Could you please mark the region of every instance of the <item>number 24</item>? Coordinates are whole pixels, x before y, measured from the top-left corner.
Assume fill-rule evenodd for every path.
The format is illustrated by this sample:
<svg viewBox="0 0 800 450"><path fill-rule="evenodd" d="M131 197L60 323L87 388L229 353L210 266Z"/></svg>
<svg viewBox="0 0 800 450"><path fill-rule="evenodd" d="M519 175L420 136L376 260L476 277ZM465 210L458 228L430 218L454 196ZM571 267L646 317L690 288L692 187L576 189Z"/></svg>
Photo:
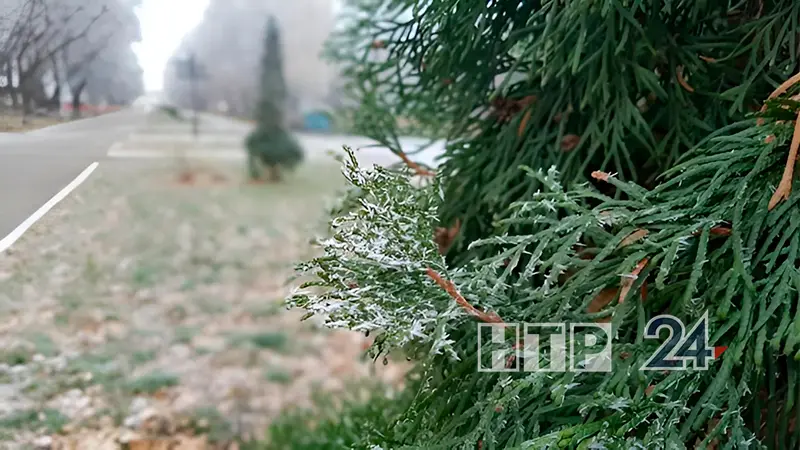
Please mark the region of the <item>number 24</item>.
<svg viewBox="0 0 800 450"><path fill-rule="evenodd" d="M670 335L642 367L641 370L687 370L687 362L691 362L694 370L707 370L709 360L719 356L715 348L708 345L708 312L686 333L684 323L673 315L660 315L652 318L645 327L645 339L658 339L660 331L665 328L670 331Z"/></svg>

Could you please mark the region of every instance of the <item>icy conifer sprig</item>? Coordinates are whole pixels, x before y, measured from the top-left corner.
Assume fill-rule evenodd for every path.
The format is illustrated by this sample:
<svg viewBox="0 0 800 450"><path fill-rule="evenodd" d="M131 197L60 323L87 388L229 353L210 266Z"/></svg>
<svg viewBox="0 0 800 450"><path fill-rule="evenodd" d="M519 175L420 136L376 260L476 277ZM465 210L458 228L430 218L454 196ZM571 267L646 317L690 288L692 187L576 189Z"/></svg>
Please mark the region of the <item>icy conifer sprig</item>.
<svg viewBox="0 0 800 450"><path fill-rule="evenodd" d="M298 265L299 276L312 276L312 281L305 283L289 299L289 306L304 308L311 314L324 317L326 325L333 328L346 328L361 332L379 332L376 351L380 352L412 344L423 345L434 354L443 353L456 357L447 333L450 321L465 318L463 312L446 292L436 285L426 272L430 268L442 274L448 273L445 262L433 240L433 231L437 222L436 212L440 199L436 182L422 187L414 185L409 174L393 171L377 166L369 170L360 167L353 152L346 147L347 156L344 161L343 173L351 188L348 199L337 209L338 213L330 221L330 237L317 241L324 255Z"/></svg>

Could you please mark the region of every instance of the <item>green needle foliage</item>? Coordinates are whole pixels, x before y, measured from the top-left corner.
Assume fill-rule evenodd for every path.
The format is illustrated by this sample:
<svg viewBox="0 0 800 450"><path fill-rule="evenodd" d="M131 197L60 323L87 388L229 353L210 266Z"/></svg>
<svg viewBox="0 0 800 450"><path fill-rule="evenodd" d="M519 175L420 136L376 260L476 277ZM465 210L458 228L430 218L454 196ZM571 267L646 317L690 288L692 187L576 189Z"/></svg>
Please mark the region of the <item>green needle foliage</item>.
<svg viewBox="0 0 800 450"><path fill-rule="evenodd" d="M626 194L621 201L587 184L565 192L556 170L526 172L543 186L543 191L513 205L509 218L498 224L504 231L472 245L494 249L494 255L448 271L461 293L481 309L493 310L509 322L590 322L610 316L615 338L612 373L477 373L475 324L426 273L427 267L446 271L432 241L418 238L433 233L431 201L439 195L435 184L409 192L410 180L382 170L365 171L350 163L345 169L349 179L361 190L362 207L337 216L331 221L332 237L322 243L326 254L300 266L319 278L305 285L324 289L319 294L295 294L293 304L324 314L329 326L380 333L372 356L399 348L420 361L420 369L411 376L410 403L398 402L394 425L372 434L369 444L387 448L473 448L481 441L485 448L613 448L685 448L713 442L735 448L798 448L800 435L793 423L800 400L800 297L800 255L800 193L796 192L770 212L767 205L783 169L794 124L775 120L788 115L778 104L791 104L790 116L800 112L800 102L771 102L765 126L748 119L714 133L666 174L663 182L651 190L610 177L607 182ZM660 344L643 340L645 319L669 312L692 324L708 310L711 344L731 347L705 371L644 372L639 370ZM594 313L589 307L605 289L616 288L643 259L646 263L625 297ZM530 234L516 234L512 230L521 224L530 226ZM359 416L367 430L376 425L371 419ZM339 429L327 420L319 431ZM648 232L638 240L628 239L640 230ZM646 298L639 287L648 284Z"/></svg>
<svg viewBox="0 0 800 450"><path fill-rule="evenodd" d="M251 179L260 180L265 169L267 178L271 181L278 181L281 176L281 169L292 169L302 161L303 157L302 149L285 127L284 118L284 109L287 96L287 88L284 80L282 54L279 29L275 19L270 17L266 27L264 53L261 66L261 97L257 105L256 116L256 129L245 139L248 153L248 168Z"/></svg>
<svg viewBox="0 0 800 450"><path fill-rule="evenodd" d="M319 242L324 254L298 267L313 279L289 303L324 316L329 326L376 334L373 358L398 349L418 363L402 395L373 417L352 406L341 413L346 425L324 417L307 431L344 448L511 449L575 448L579 449L800 448L800 268L800 185L771 210L769 204L785 166L800 107L798 86L767 102L764 112L753 115L776 86L798 71L800 3L788 1L661 2L612 0L515 2L431 0L425 2L367 0L350 3L354 20L332 43L335 58L346 63L351 92L362 100L360 130L399 153L397 117L410 117L415 126L447 137L446 157L434 182L420 186L405 172L359 168L352 159L343 167L354 194L334 211L329 238ZM509 323L609 321L614 333L611 373L540 372L483 373L486 355L478 355L477 315L470 308L493 313ZM690 327L708 312L709 345L730 347L705 370L641 371L662 342L645 338L645 323L659 314L674 314ZM462 223L459 241L444 258L432 239L436 228L451 225L457 217ZM465 300L444 289L437 276L450 280ZM364 429L364 435L343 434L343 430Z"/></svg>
<svg viewBox="0 0 800 450"><path fill-rule="evenodd" d="M521 163L535 168L557 166L565 182L582 181L595 169L619 174L618 178L653 187L655 178L711 131L742 119L778 84L797 71L800 4L791 0L669 1L633 0L559 1L349 0L344 30L330 41L329 56L344 66L348 92L362 102L354 114L357 130L400 153L397 136L409 131L399 126L396 117L408 118L417 132L449 138L444 162L440 169L446 198L439 214L446 225L460 217L462 234L450 258L467 259L462 252L467 243L493 233L493 220L512 203L537 191L542 186L516 169Z"/></svg>

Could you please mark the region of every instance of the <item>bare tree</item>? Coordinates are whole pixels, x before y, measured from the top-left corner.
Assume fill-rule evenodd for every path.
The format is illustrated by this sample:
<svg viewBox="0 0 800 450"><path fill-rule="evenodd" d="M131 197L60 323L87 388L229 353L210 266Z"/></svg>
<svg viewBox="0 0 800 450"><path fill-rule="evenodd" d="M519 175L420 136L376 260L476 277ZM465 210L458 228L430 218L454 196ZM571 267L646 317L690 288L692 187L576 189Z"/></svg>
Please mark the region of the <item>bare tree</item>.
<svg viewBox="0 0 800 450"><path fill-rule="evenodd" d="M54 59L67 50L74 44L86 38L92 28L109 9L104 5L93 12L85 5L69 5L70 2L50 0L28 0L25 13L20 16L18 31L11 37L16 39L12 47L13 63L16 69L21 96L25 113L31 113L35 103L45 103L43 96L42 76L44 71L52 69L57 73L57 66L53 65Z"/></svg>
<svg viewBox="0 0 800 450"><path fill-rule="evenodd" d="M87 84L86 90L93 102L103 102L113 105L121 105L128 104L144 93L142 71L139 66L137 57L129 45L109 45L91 64L88 71Z"/></svg>
<svg viewBox="0 0 800 450"><path fill-rule="evenodd" d="M31 113L35 107L60 107L63 87L69 90L74 115L80 115L82 98L91 82L99 84L93 91L97 97L113 97L109 89L120 89L124 91L120 97L129 100L141 85L141 72L130 44L140 38L139 24L133 8L136 4L131 0L1 0L0 5L0 92L11 98L12 106L17 107L21 103L25 115ZM53 92L47 96L44 81L48 77L52 80ZM106 81L116 79L126 80L123 84ZM96 94L106 88L102 95Z"/></svg>

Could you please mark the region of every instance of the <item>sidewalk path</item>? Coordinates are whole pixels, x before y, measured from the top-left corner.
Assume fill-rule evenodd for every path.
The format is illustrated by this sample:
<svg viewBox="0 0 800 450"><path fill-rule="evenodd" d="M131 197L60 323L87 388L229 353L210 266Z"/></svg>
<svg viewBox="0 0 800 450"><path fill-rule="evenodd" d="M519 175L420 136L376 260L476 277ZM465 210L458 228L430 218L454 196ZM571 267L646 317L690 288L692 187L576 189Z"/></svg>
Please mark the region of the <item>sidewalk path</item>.
<svg viewBox="0 0 800 450"><path fill-rule="evenodd" d="M118 143L109 151L109 156L115 158L156 158L173 157L179 154L192 158L242 161L247 157L242 145L253 125L213 114L200 114L200 135L195 139L191 132L191 113L183 112L186 118L185 122L164 121L152 123L131 135L127 141ZM356 155L363 166L396 164L401 160L386 148L363 136L341 135L318 133L295 132L295 136L305 152L308 160L331 159L330 151L343 156L343 146L347 146L356 151ZM432 167L437 167L437 159L444 151L444 144L440 141L432 142L427 139L412 137L400 137L400 144L414 161Z"/></svg>

